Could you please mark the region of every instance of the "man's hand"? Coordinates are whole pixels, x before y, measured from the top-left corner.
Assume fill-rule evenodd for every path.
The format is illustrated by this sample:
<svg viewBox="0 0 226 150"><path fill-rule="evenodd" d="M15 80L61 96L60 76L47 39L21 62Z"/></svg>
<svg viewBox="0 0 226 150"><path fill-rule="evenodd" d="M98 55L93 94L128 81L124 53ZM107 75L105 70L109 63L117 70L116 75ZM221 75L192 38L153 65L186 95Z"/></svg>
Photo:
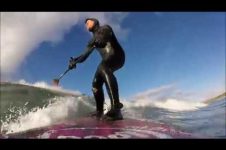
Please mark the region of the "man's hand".
<svg viewBox="0 0 226 150"><path fill-rule="evenodd" d="M71 71L71 69L75 69L76 67L76 62L77 58L75 58L71 57L69 61L69 66L68 67Z"/></svg>

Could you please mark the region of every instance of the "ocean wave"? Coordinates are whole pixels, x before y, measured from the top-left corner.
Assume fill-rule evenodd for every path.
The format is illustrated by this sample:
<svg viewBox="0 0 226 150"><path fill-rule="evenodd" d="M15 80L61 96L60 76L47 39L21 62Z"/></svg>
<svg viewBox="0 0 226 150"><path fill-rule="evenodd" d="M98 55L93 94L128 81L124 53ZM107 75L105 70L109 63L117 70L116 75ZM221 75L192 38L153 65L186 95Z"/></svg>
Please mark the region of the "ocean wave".
<svg viewBox="0 0 226 150"><path fill-rule="evenodd" d="M7 99L2 99L1 101L2 107L4 105L4 110L8 110L5 112L1 112L1 133L6 134L20 132L43 127L49 126L89 115L89 113L95 111L95 101L93 97L80 94L69 96L66 94L58 94L58 91L65 93L65 89L60 89L53 93L45 89L50 89L47 84L39 82L31 85L35 88L30 89L31 84L23 83L20 85L7 84L1 87L1 96ZM202 133L208 135L212 135L220 137L224 136L225 126L225 99L209 104L193 101L178 99L169 97L164 99L153 99L157 97L150 98L146 97L136 97L136 100L122 99L120 100L124 105L122 111L124 118L132 118L140 120L149 120L167 124L194 133ZM105 112L110 109L110 100L105 98ZM9 108L5 108L7 106L11 106Z"/></svg>
<svg viewBox="0 0 226 150"><path fill-rule="evenodd" d="M53 99L50 99L51 103L48 104L48 105L41 108L38 107L33 109L25 114L23 113L19 113L22 115L19 115L17 119L12 119L10 115L6 120L6 121L2 122L1 128L1 132L6 134L11 133L20 132L32 129L37 128L43 127L55 124L55 123L59 123L68 119L74 119L79 117L86 116L90 111L94 111L94 106L83 98L79 97L75 98L76 97L57 97ZM17 109L17 113L18 113L22 111L22 107L19 111Z"/></svg>

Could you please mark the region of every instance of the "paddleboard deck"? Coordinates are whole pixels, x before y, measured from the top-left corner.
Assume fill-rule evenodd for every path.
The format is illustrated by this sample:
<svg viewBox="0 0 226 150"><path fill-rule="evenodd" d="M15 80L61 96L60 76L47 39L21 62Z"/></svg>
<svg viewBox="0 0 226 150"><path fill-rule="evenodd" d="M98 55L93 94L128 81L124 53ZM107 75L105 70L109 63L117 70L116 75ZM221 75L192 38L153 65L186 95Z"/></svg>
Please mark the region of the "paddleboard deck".
<svg viewBox="0 0 226 150"><path fill-rule="evenodd" d="M100 139L149 139L158 138L162 139L179 138L195 138L197 137L189 133L183 132L164 124L150 121L144 121L132 119L127 119L115 121L97 120L95 118L85 117L87 118L82 118L71 121L69 121L59 124L53 125L46 127L35 129L30 130L18 133L13 133L2 136L2 138L11 138L42 139L91 139L95 138Z"/></svg>

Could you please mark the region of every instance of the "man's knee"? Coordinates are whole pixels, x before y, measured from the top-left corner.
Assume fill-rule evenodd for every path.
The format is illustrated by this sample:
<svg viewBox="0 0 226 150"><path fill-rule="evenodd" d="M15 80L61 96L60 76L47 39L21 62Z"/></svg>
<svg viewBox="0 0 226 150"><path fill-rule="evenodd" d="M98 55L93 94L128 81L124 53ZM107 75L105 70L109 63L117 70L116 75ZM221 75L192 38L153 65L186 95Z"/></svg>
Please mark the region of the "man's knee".
<svg viewBox="0 0 226 150"><path fill-rule="evenodd" d="M92 89L93 93L97 93L98 91L101 87L101 86L96 80L95 78L92 84Z"/></svg>
<svg viewBox="0 0 226 150"><path fill-rule="evenodd" d="M97 93L98 92L98 88L94 87L92 87L92 89L93 93Z"/></svg>

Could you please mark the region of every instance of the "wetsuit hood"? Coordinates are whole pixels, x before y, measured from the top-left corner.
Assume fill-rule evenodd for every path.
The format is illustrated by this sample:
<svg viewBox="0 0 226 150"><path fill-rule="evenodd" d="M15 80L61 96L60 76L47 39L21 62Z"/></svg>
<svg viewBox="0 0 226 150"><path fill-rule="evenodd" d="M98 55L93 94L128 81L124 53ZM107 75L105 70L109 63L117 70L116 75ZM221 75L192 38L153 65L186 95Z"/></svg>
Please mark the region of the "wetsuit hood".
<svg viewBox="0 0 226 150"><path fill-rule="evenodd" d="M94 21L94 27L88 31L93 32L94 32L98 29L100 25L99 26L99 21L95 18L88 18L85 20L85 24L88 20L90 20Z"/></svg>

